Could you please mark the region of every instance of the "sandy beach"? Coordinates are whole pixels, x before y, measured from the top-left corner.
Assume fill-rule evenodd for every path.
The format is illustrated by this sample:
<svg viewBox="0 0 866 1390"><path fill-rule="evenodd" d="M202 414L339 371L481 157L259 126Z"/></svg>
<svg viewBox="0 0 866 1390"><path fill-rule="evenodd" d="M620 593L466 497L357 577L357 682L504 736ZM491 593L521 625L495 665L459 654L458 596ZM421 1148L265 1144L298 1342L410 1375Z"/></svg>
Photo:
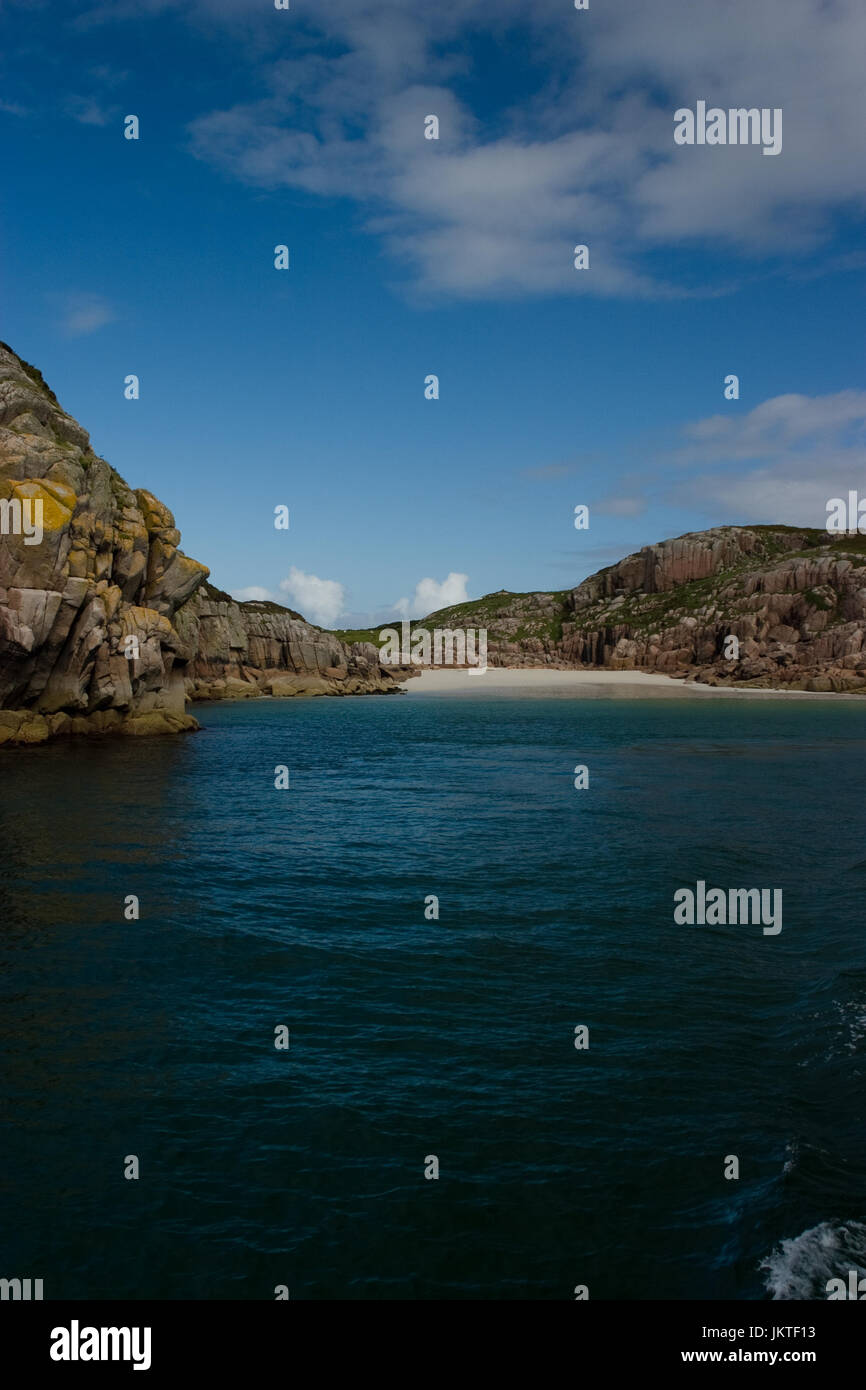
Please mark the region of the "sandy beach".
<svg viewBox="0 0 866 1390"><path fill-rule="evenodd" d="M838 699L839 695L810 692L714 687L676 679L660 673L625 670L598 670L518 669L490 667L483 673L460 669L426 669L406 682L405 689L411 697L434 695L479 695L552 696L599 698L627 698L668 697L694 699L713 697L742 698L746 696L816 699Z"/></svg>

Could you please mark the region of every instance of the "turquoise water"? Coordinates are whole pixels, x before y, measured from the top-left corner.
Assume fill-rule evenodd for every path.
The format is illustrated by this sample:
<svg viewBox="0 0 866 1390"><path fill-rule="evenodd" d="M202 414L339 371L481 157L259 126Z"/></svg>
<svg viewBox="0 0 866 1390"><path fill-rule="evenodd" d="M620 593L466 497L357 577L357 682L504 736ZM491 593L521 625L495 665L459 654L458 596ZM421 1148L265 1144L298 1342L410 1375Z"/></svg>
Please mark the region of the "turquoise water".
<svg viewBox="0 0 866 1390"><path fill-rule="evenodd" d="M862 704L758 698L606 700L411 696L201 706L201 734L146 742L90 739L2 756L4 872L0 886L0 1008L3 1138L0 1166L0 1276L43 1277L46 1298L271 1298L280 1283L297 1299L570 1299L579 1283L595 1298L821 1297L827 1276L866 1264L864 711ZM684 928L673 923L673 893L704 878L711 886L782 888L785 925L776 938L754 925ZM589 765L590 789L574 790L574 764ZM124 898L140 897L140 921L124 920ZM289 766L290 789L274 790L275 765ZM725 1156L739 1156L740 1179L724 1180ZM278 1024L290 1027L290 1050L273 1048ZM591 1029L587 1052L572 1045L578 1024ZM424 1179L426 1156L439 1157L440 1179ZM439 921L424 919L429 894L440 898ZM124 1159L135 1154L141 1177L125 1180Z"/></svg>

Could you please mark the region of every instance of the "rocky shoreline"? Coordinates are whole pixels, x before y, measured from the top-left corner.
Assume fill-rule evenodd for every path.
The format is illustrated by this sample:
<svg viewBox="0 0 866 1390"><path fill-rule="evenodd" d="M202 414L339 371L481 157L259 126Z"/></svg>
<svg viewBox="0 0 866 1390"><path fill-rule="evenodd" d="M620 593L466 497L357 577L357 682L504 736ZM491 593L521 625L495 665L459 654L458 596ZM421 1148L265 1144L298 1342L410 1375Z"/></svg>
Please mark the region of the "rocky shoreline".
<svg viewBox="0 0 866 1390"><path fill-rule="evenodd" d="M87 432L64 411L38 371L0 343L0 745L31 745L58 737L97 733L137 736L190 731L199 726L186 709L188 700L274 695L285 696L389 694L400 690L399 675L381 667L375 646L362 643L347 645L280 605L238 603L208 584L208 567L183 554L171 511L147 490L132 490L112 467L93 452ZM40 516L39 539L25 521Z"/></svg>

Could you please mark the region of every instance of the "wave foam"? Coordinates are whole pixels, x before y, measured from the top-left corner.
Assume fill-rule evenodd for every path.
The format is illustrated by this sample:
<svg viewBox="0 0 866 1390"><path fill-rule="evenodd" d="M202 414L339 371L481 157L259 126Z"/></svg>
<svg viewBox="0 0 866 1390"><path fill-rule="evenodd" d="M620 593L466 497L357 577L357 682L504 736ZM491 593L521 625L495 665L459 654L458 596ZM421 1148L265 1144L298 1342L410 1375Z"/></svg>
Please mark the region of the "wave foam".
<svg viewBox="0 0 866 1390"><path fill-rule="evenodd" d="M783 1240L760 1264L760 1269L768 1274L764 1284L775 1300L825 1299L827 1281L832 1278L846 1279L850 1270L857 1270L858 1278L866 1275L866 1225L856 1221L842 1222L823 1222L793 1238Z"/></svg>

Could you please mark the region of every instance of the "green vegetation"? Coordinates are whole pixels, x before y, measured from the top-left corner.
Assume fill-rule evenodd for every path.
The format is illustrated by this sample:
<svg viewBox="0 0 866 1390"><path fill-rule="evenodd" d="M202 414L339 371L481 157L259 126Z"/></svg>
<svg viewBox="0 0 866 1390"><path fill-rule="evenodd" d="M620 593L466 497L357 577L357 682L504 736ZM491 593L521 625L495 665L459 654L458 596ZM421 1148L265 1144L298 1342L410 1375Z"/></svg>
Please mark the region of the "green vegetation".
<svg viewBox="0 0 866 1390"><path fill-rule="evenodd" d="M829 541L831 548L842 556L849 555L856 559L862 558L866 553L866 535L856 534L848 534L825 539L825 545Z"/></svg>
<svg viewBox="0 0 866 1390"><path fill-rule="evenodd" d="M381 627L373 629L326 629L337 639L347 645L360 642L365 642L380 646L379 634L383 629L389 627L389 623L384 623ZM395 624L399 633L399 623Z"/></svg>
<svg viewBox="0 0 866 1390"><path fill-rule="evenodd" d="M713 606L720 590L736 571L731 569L709 577L684 583L668 591L648 595L640 591L626 597L625 602L612 610L608 608L609 600L604 601L603 619L611 624L628 626L639 632L660 631L676 618L695 615L698 610ZM583 610L577 617L578 625L591 627L597 625L592 617L584 621ZM589 613L597 611L594 606Z"/></svg>
<svg viewBox="0 0 866 1390"><path fill-rule="evenodd" d="M530 591L517 593L501 590L478 599L435 611L417 625L431 631L436 628L486 628L489 640L505 639L519 642L530 638L557 642L561 640L563 623L570 615L569 601L571 588L558 591Z"/></svg>
<svg viewBox="0 0 866 1390"><path fill-rule="evenodd" d="M553 592L530 591L525 593L502 591L433 612L423 619L410 620L410 634L417 630L486 628L491 638L506 635L515 640L536 637L547 637L555 641L561 640L563 619L568 615L567 600L571 590ZM400 619L395 617L372 629L334 630L334 635L344 642L370 642L379 646L381 630L392 627L401 632ZM508 619L521 621L515 631L503 632L501 624ZM543 606L533 608L533 600L541 599Z"/></svg>
<svg viewBox="0 0 866 1390"><path fill-rule="evenodd" d="M819 590L813 589L809 589L804 591L803 597L809 602L812 607L824 611L830 611L836 607L836 596L829 596Z"/></svg>
<svg viewBox="0 0 866 1390"><path fill-rule="evenodd" d="M538 598L547 599L561 607L571 592L571 588L560 591L537 591L515 592L500 590L475 600L434 611L422 621L425 627L478 626L478 618L483 615L488 621L500 616L509 616L521 600L528 601Z"/></svg>

